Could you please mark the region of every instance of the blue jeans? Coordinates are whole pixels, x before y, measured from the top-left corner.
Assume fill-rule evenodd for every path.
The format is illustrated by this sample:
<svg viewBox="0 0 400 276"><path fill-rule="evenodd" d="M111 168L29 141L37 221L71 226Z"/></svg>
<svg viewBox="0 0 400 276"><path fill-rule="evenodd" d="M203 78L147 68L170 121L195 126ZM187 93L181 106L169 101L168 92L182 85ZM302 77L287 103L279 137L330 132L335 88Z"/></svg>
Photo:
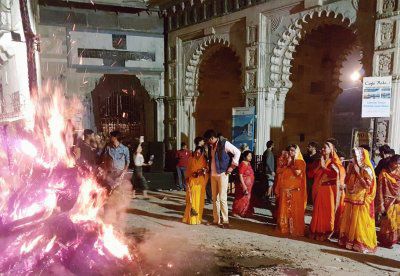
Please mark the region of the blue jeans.
<svg viewBox="0 0 400 276"><path fill-rule="evenodd" d="M178 188L182 190L186 190L186 184L185 175L186 167L176 167L177 171L178 181Z"/></svg>

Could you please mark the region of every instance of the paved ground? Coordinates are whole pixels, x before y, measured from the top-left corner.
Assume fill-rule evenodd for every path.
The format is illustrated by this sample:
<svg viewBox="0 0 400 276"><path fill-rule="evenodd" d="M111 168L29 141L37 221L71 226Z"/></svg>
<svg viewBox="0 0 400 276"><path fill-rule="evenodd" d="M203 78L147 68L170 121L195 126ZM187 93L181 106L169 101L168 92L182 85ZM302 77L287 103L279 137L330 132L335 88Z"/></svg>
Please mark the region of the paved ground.
<svg viewBox="0 0 400 276"><path fill-rule="evenodd" d="M191 226L181 223L181 219L184 208L184 192L151 192L151 198L148 202L139 198L132 201L128 209L126 231L129 237L135 238L142 265L143 274L156 275L306 275L400 275L400 246L395 246L393 250L379 248L375 255L365 255L342 249L333 242L317 242L307 238L293 239L279 236L275 231L275 227L271 222L270 212L265 209L256 209L256 216L252 219L241 219L231 218L232 229L227 230L211 226L201 225ZM205 212L205 219L211 219L211 205L207 205ZM307 215L306 223L311 219Z"/></svg>

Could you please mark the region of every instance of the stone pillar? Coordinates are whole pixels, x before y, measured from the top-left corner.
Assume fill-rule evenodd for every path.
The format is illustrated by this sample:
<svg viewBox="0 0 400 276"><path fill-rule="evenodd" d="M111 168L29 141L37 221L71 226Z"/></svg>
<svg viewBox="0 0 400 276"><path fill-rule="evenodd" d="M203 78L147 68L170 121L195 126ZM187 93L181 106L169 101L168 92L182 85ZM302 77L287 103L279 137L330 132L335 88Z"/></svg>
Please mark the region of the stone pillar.
<svg viewBox="0 0 400 276"><path fill-rule="evenodd" d="M164 122L165 116L165 102L164 104L165 97L165 93L164 84L165 86L164 79L164 73L161 73L159 81L159 95L160 95L156 100L156 139L159 143L164 141L165 133L165 126Z"/></svg>
<svg viewBox="0 0 400 276"><path fill-rule="evenodd" d="M285 104L286 96L288 92L289 89L287 88L279 88L279 91L278 88L276 92L275 109L276 109L274 119L274 126L277 127L281 127L284 120L285 110Z"/></svg>
<svg viewBox="0 0 400 276"><path fill-rule="evenodd" d="M165 120L166 126L166 141L168 149L176 149L182 140L180 135L183 122L182 119L182 115L183 111L181 98L182 81L182 62L183 56L181 42L178 38L175 39L171 39L168 43L168 74L166 87L167 87L166 99L167 101L167 115Z"/></svg>
<svg viewBox="0 0 400 276"><path fill-rule="evenodd" d="M400 81L396 79L393 83L392 88L392 92L391 111L392 109L389 125L389 140L388 138L389 143L394 150L398 153L400 152L400 97Z"/></svg>
<svg viewBox="0 0 400 276"><path fill-rule="evenodd" d="M163 142L164 140L164 132L165 134L164 125L165 112L164 109L164 97L158 97L160 98L156 98L156 111L157 115L156 120L156 140L159 142Z"/></svg>
<svg viewBox="0 0 400 276"><path fill-rule="evenodd" d="M260 155L263 153L267 141L270 140L270 131L272 120L272 107L275 96L269 92L265 86L267 78L267 70L269 61L268 54L268 44L269 34L267 26L267 18L263 15L259 15L259 17L254 19L254 23L248 18L247 34L246 57L246 79L245 77L246 102L247 106L255 106L256 110L256 126L255 149L255 154Z"/></svg>
<svg viewBox="0 0 400 276"><path fill-rule="evenodd" d="M379 117L377 120L377 128L375 137L380 137L377 141L377 146L386 141L394 148L397 153L400 149L400 92L400 87L399 83L400 79L400 68L399 64L400 54L400 21L397 14L400 12L400 4L398 0L377 0L377 17L375 33L375 50L373 62L373 76L392 76L393 80L392 89L391 114L389 121L388 135L381 126L384 119Z"/></svg>
<svg viewBox="0 0 400 276"><path fill-rule="evenodd" d="M197 98L198 97L190 97L192 98L188 98L188 103L187 101L188 109L189 122L188 131L188 143L189 149L194 150L194 141L196 133L196 119L194 116Z"/></svg>
<svg viewBox="0 0 400 276"><path fill-rule="evenodd" d="M182 40L176 37L176 73L175 80L176 86L175 93L175 99L177 100L176 105L176 113L177 117L176 126L176 147L179 148L181 143L185 141L187 134L188 118L186 112L185 88L184 57L184 50L182 46Z"/></svg>

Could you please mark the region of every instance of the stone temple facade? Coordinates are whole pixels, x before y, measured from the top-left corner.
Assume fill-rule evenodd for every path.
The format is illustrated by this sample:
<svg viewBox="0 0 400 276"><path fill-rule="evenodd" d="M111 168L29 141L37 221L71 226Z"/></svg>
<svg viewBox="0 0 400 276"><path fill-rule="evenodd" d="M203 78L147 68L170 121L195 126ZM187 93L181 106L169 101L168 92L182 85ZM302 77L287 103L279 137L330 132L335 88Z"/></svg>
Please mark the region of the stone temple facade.
<svg viewBox="0 0 400 276"><path fill-rule="evenodd" d="M390 143L398 152L400 148L400 99L398 55L400 32L398 17L400 13L400 0L359 1L355 0L328 1L324 0L187 0L157 2L164 15L167 32L166 117L165 123L167 143L174 149L183 141L190 142L207 128L222 129L223 136L230 137L230 133L223 132L231 122L229 110L236 106L255 106L257 119L256 144L256 154L262 153L268 140L273 139L281 148L289 143L303 144L311 140L321 141L332 136L332 111L335 100L343 90L340 84L343 80L343 64L351 53L357 53L365 76L393 76L393 92L391 118L377 118L375 127L377 144ZM324 53L322 49L330 49L329 53ZM220 108L212 108L217 102Z"/></svg>

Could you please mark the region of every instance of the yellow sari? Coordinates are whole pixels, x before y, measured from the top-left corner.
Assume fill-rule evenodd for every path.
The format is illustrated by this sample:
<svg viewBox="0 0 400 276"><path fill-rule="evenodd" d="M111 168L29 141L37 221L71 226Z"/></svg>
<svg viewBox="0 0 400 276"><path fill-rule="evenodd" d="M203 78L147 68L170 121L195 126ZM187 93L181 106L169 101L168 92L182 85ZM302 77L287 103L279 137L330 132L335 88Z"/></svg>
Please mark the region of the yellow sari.
<svg viewBox="0 0 400 276"><path fill-rule="evenodd" d="M292 164L288 164L281 168L279 179L275 188L275 193L278 201L277 222L278 229L282 234L296 236L304 236L305 225L304 218L307 200L306 187L306 165L298 146L297 146L294 160ZM301 174L297 174L299 170Z"/></svg>
<svg viewBox="0 0 400 276"><path fill-rule="evenodd" d="M208 174L202 175L195 177L197 172L202 169L207 168L207 163L203 154L198 159L194 156L189 158L188 164L186 172L187 185L186 198L186 206L184 214L182 221L188 224L201 224L202 220L205 198L205 189L208 179Z"/></svg>
<svg viewBox="0 0 400 276"><path fill-rule="evenodd" d="M349 249L364 253L371 253L375 251L377 246L377 239L375 227L374 210L374 200L376 192L376 182L374 170L370 160L368 151L362 148L355 148L354 151L357 162L357 167L353 164L349 165L345 181L346 185L346 190L344 202L344 210L341 218L339 232L339 244Z"/></svg>

